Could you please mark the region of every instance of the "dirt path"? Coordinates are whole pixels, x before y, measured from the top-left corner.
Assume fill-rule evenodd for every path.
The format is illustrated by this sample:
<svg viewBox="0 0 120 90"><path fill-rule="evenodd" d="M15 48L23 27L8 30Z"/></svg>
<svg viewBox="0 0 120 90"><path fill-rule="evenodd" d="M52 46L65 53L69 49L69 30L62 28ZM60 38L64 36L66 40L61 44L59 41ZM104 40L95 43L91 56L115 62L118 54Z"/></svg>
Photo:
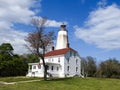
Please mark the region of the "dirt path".
<svg viewBox="0 0 120 90"><path fill-rule="evenodd" d="M24 81L12 82L6 82L0 81L0 84L8 85L13 84L22 83L33 82L38 81L42 81L40 80L27 80L29 81Z"/></svg>

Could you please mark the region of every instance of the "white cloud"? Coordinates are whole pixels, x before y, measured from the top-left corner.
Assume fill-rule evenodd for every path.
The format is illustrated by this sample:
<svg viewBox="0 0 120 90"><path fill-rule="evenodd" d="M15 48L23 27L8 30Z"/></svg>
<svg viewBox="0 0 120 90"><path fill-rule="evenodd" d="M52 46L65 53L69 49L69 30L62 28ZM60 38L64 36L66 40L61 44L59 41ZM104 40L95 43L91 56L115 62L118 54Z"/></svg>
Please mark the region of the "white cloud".
<svg viewBox="0 0 120 90"><path fill-rule="evenodd" d="M21 54L27 52L29 51L25 48L24 44L25 46L26 42L24 40L25 36L27 36L27 33L23 32L10 29L11 30L6 29L8 30L3 29L5 30L0 31L0 36L1 40L0 38L0 44L5 43L11 43L14 48L14 52L17 53Z"/></svg>
<svg viewBox="0 0 120 90"><path fill-rule="evenodd" d="M107 4L107 0L101 0L96 4L101 7L105 7Z"/></svg>
<svg viewBox="0 0 120 90"><path fill-rule="evenodd" d="M26 47L23 45L27 43L24 40L24 39L27 35L28 33L22 30L18 30L14 29L15 24L29 24L31 20L32 17L35 17L36 13L40 12L41 2L40 4L41 0L0 0L0 44L8 42L11 43L14 48L14 52L20 54L26 53L27 51ZM60 26L58 25L62 22L58 22L54 20L48 20L48 22L47 22L50 27L55 27Z"/></svg>
<svg viewBox="0 0 120 90"><path fill-rule="evenodd" d="M68 23L66 21L60 22L58 22L54 20L48 20L46 23L47 26L50 27L61 27L59 26L63 23L67 25Z"/></svg>
<svg viewBox="0 0 120 90"><path fill-rule="evenodd" d="M10 1L4 0L0 0L0 22L1 20L14 23L18 22L16 23L20 22L18 23L28 23L32 15L33 16L36 14L31 10L30 9L32 6L34 2L32 1L34 0L8 0Z"/></svg>
<svg viewBox="0 0 120 90"><path fill-rule="evenodd" d="M87 21L85 23L84 27L81 27L75 26L76 32L75 30L75 35L79 38L86 42L87 43L93 44L97 46L99 48L101 48L111 50L116 49L120 49L120 7L114 4L112 4L112 5L104 7L100 7L94 11L91 12L89 16Z"/></svg>
<svg viewBox="0 0 120 90"><path fill-rule="evenodd" d="M31 19L31 16L32 18L35 14L36 13L29 8L32 8L36 2L32 0L0 0L0 44L8 42L12 44L14 48L15 53L20 53L18 54L25 53L27 51L24 46L25 43L24 38L27 34L26 32L23 32L19 30L16 30L13 28L15 23L28 24Z"/></svg>
<svg viewBox="0 0 120 90"><path fill-rule="evenodd" d="M59 26L63 23L67 25L68 23L65 21L60 22L55 20L51 20L47 19L46 24L45 22L46 27L61 27ZM34 18L39 20L40 22L42 18L42 17L35 16Z"/></svg>

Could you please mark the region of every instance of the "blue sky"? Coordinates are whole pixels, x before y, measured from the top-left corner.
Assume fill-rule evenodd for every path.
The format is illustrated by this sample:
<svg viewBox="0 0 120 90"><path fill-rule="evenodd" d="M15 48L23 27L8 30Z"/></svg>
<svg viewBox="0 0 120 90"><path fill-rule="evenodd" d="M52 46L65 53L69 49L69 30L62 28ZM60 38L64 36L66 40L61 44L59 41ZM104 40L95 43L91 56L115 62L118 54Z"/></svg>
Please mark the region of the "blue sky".
<svg viewBox="0 0 120 90"><path fill-rule="evenodd" d="M69 35L70 46L79 52L79 53L82 57L91 56L95 57L97 60L97 62L110 58L116 58L120 60L120 1L118 0L10 0L8 1L4 0L0 0L0 8L1 12L0 17L0 35L1 41L0 39L0 44L4 42L9 42L13 45L15 49L15 53L19 53L22 54L28 52L25 48L24 45L26 43L24 40L28 33L32 31L34 29L30 26L30 22L31 18L35 18L46 17L48 18L48 25L46 29L47 30L54 30L57 37L57 33L59 29L60 24L64 23L63 22L67 24L67 28Z"/></svg>

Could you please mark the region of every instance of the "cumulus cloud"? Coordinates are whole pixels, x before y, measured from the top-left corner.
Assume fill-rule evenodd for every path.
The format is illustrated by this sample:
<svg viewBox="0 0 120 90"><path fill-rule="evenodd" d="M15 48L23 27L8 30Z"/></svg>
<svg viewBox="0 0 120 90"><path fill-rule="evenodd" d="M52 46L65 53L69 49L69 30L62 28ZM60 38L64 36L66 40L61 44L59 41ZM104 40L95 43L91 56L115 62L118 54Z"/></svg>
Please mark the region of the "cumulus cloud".
<svg viewBox="0 0 120 90"><path fill-rule="evenodd" d="M24 46L25 43L24 38L27 34L26 32L23 32L19 30L16 30L12 27L14 27L14 24L19 23L24 24L28 24L30 22L31 16L32 18L35 14L36 13L29 8L32 8L34 6L35 2L35 0L33 3L33 0L8 0L10 1L4 0L0 0L0 44L5 43L11 43L14 48L15 53L19 53L19 54L23 53L27 51Z"/></svg>
<svg viewBox="0 0 120 90"><path fill-rule="evenodd" d="M30 9L34 3L33 0L8 0L10 1L4 0L0 0L0 21L6 21L12 23L10 22L14 23L18 22L16 23L28 23L31 17L32 16L33 16L36 14L31 10Z"/></svg>
<svg viewBox="0 0 120 90"><path fill-rule="evenodd" d="M47 19L46 23L45 24L46 27L61 27L59 26L63 23L67 25L69 23L65 21L60 21L59 23L59 21ZM40 17L36 16L34 17L33 18L33 19L37 19L37 20L41 21L42 17L38 16Z"/></svg>
<svg viewBox="0 0 120 90"><path fill-rule="evenodd" d="M24 40L28 33L29 32L26 32L22 30L17 30L14 28L16 24L19 25L19 24L26 25L30 24L31 18L35 17L39 10L40 13L40 11L41 3L40 5L41 0L0 0L0 44L5 43L11 43L14 48L14 52L20 54L22 54L28 52L28 51L25 47L26 42ZM48 20L48 25L53 27L60 26L58 25L62 22L58 22L54 20Z"/></svg>
<svg viewBox="0 0 120 90"><path fill-rule="evenodd" d="M107 0L101 0L96 4L101 7L105 7L107 4Z"/></svg>
<svg viewBox="0 0 120 90"><path fill-rule="evenodd" d="M90 13L87 20L86 19L85 23L83 27L74 26L76 27L74 27L76 31L75 30L75 35L79 38L86 42L87 43L93 44L97 46L99 48L110 50L116 49L120 49L120 7L115 4L111 4L113 5L103 7L99 7L99 8L91 12Z"/></svg>
<svg viewBox="0 0 120 90"><path fill-rule="evenodd" d="M27 36L27 33L25 32L18 31L10 29L4 30L6 29L0 31L0 44L3 43L11 43L14 48L14 52L20 54L28 52L28 51L25 47L24 45L27 43L24 41L25 36Z"/></svg>
<svg viewBox="0 0 120 90"><path fill-rule="evenodd" d="M51 27L58 27L63 23L67 25L68 23L66 21L60 22L58 22L54 20L49 20L46 22L46 26Z"/></svg>

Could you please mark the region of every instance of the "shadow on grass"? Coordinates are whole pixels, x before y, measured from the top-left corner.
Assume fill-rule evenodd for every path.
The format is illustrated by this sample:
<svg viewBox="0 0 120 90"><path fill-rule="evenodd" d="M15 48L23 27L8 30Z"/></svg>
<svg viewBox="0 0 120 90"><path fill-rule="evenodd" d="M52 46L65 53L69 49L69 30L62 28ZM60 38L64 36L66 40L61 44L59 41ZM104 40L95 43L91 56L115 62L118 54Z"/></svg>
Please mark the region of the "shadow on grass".
<svg viewBox="0 0 120 90"><path fill-rule="evenodd" d="M68 77L64 78L49 78L45 81L61 81L73 79L75 77Z"/></svg>

